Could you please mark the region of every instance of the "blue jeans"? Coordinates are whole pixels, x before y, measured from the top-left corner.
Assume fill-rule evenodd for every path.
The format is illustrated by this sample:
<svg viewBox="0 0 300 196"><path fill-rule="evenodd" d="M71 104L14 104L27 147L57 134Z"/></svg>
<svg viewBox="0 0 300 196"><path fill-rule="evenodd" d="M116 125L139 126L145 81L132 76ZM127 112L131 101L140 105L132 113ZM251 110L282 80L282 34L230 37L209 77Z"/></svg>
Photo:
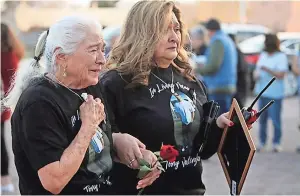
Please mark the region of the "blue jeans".
<svg viewBox="0 0 300 196"><path fill-rule="evenodd" d="M282 99L276 99L274 103L266 110L262 113L259 119L259 137L261 146L266 144L267 136L267 123L269 116L271 119L273 124L274 130L273 145L280 145L281 141L282 134L281 123L282 100ZM266 104L272 100L272 99L261 97L259 100L259 110L263 108Z"/></svg>
<svg viewBox="0 0 300 196"><path fill-rule="evenodd" d="M220 108L219 112L217 116L218 116L229 111L230 109L230 105L231 107L233 95L231 94L210 94L209 96L209 100L213 100L217 102L220 106Z"/></svg>

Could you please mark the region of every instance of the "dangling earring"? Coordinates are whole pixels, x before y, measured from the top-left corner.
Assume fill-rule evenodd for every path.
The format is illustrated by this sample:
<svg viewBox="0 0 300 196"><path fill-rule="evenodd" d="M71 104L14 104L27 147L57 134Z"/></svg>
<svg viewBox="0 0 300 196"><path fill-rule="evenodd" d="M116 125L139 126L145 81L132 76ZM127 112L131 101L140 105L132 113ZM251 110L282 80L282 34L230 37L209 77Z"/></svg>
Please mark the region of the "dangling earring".
<svg viewBox="0 0 300 196"><path fill-rule="evenodd" d="M64 67L63 73L63 77L66 77L67 76L66 71L66 67Z"/></svg>

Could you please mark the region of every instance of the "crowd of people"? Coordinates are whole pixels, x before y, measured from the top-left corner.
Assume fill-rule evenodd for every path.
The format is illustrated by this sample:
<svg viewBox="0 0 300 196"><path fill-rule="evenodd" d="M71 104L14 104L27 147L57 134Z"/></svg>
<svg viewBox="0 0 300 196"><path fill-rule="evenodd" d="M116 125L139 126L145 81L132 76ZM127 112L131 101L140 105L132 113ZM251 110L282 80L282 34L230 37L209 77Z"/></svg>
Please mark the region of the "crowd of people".
<svg viewBox="0 0 300 196"><path fill-rule="evenodd" d="M267 130L268 119L271 118L274 127L273 148L274 153L282 151L281 141L282 135L282 103L285 97L284 93L285 89L284 82L284 78L289 70L289 65L287 55L280 51L280 42L276 34L269 34L265 35L264 50L260 55L253 75L250 75L248 66L243 54L235 42L235 35L231 34L225 34L222 30L219 22L213 19L208 22L205 26L196 26L191 31L192 48L195 55L193 59L196 65L196 71L207 85L208 90L211 94L211 99L217 100L223 108L228 109L231 103L232 98L236 98L241 107L245 106L246 99L250 93L250 77L253 77L255 81L254 95L258 95L273 77L277 77L275 81L260 98L258 105L259 111L272 100L275 100L274 104L260 116L259 123L259 143L256 148L258 152L266 150ZM296 55L292 67L292 71L299 79L299 55ZM231 82L231 86L227 83L225 78L230 78L227 82ZM209 42L205 38L205 31L208 36ZM220 40L228 40L223 42ZM216 31L219 34L215 35Z"/></svg>
<svg viewBox="0 0 300 196"><path fill-rule="evenodd" d="M259 140L260 142L257 147L257 151L265 150L267 137L267 127L268 116L272 120L274 128L273 151L278 152L282 150L281 145L281 137L282 133L281 126L282 101L284 98L284 83L283 79L288 70L288 63L287 56L282 52L280 52L280 42L275 34L266 34L264 50L260 56L253 76L250 75L249 68L243 54L236 43L234 34L225 34L222 30L220 24L217 20L213 19L204 25L198 25L190 30L191 42L192 50L194 55L192 59L195 64L195 71L203 81L207 83L208 90L211 94L211 99L217 100L223 109L228 110L231 104L232 98L236 98L241 108L245 106L246 100L250 93L250 77L254 77L256 82L254 93L256 95L260 92L273 77L277 78L276 82L263 94L259 102L259 109L262 109L271 99L275 99L275 104L266 112L264 112L259 121ZM297 76L297 61L294 65L294 72ZM226 82L226 77L230 79L231 85ZM216 31L219 35L215 35ZM223 42L220 40L228 40Z"/></svg>
<svg viewBox="0 0 300 196"><path fill-rule="evenodd" d="M216 153L224 127L235 125L227 118L233 97L237 99L241 107L245 106L248 90L248 69L242 53L237 46L234 35L228 35L222 31L220 23L217 19L211 19L203 26L198 26L188 31L184 27L180 10L172 1L139 1L130 10L119 36L107 50L102 34L102 27L95 19L79 16L68 16L61 19L40 35L36 47L32 63L16 68L25 51L5 23L1 25L1 70L3 89L3 102L5 107L1 117L1 191L14 191L8 172L8 158L4 138L4 121L8 120L11 114L12 147L14 155L14 160L19 178L20 194L136 194L143 188L145 194L184 194L203 195L206 187L202 181L202 160L207 159ZM260 138L259 151L264 149L266 140L266 122L269 116L273 122L275 135L273 142L275 152L281 151L281 113L283 96L283 78L288 69L287 57L279 49L279 41L275 34L267 34L264 49L257 64L255 74L256 82L255 93L259 92L273 76L278 78L259 101L260 109L271 99L275 99L275 104L261 116L259 123ZM220 106L220 113L211 121L211 130L203 149L199 150L199 142L195 136L204 132L201 128L203 121L204 105L214 99ZM175 153L173 161L167 160L160 163L154 152L161 150L163 145ZM142 179L137 178L142 159L152 167L149 173ZM296 58L291 70L300 77L300 57ZM160 167L164 168L165 172L161 171Z"/></svg>

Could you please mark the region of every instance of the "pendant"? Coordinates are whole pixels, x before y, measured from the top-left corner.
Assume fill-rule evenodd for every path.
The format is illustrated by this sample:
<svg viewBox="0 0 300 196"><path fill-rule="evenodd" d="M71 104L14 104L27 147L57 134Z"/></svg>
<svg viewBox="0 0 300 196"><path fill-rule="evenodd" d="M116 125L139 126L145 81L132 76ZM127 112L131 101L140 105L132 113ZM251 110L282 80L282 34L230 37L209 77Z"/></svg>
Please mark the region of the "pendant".
<svg viewBox="0 0 300 196"><path fill-rule="evenodd" d="M193 95L193 101L196 106L196 101L197 101L196 97L196 93L194 88Z"/></svg>
<svg viewBox="0 0 300 196"><path fill-rule="evenodd" d="M171 88L171 93L174 94L175 93L174 86L172 83Z"/></svg>

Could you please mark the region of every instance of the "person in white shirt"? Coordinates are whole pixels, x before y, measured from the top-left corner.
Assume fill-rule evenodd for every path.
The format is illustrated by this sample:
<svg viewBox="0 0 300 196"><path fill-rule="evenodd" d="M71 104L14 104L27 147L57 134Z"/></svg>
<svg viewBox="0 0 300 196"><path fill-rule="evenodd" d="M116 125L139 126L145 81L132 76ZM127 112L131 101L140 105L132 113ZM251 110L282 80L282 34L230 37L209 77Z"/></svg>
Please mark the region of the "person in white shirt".
<svg viewBox="0 0 300 196"><path fill-rule="evenodd" d="M277 152L281 151L281 139L282 137L281 120L282 103L284 96L284 83L283 79L285 75L288 70L288 60L286 54L280 51L279 47L280 43L276 35L274 34L267 34L265 41L265 49L261 54L257 63L255 74L255 78L257 79L255 89L255 94L258 94L267 84L274 76L276 79L272 85L268 88L262 96L259 101L259 109L262 109L266 104L272 100L275 100L275 103L266 111L261 115L259 122L259 145L257 149L259 151L265 149L267 138L267 122L269 117L272 120L274 129L273 146L273 151Z"/></svg>

